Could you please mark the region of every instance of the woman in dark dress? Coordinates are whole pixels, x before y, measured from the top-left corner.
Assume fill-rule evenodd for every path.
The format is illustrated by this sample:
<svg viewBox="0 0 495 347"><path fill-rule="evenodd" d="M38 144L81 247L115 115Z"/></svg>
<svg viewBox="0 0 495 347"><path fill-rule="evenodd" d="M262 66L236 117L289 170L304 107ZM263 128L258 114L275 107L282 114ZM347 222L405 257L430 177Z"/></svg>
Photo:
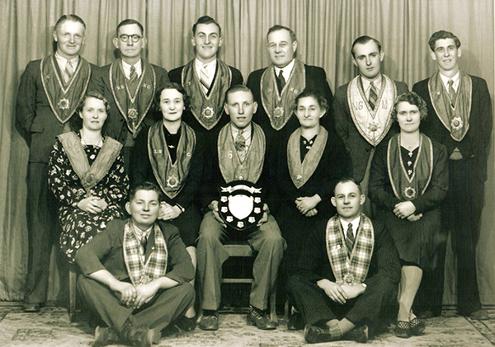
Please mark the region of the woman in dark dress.
<svg viewBox="0 0 495 347"><path fill-rule="evenodd" d="M278 207L275 212L276 218L287 244L285 255L285 261L286 271L281 276L293 274L300 254L301 246L309 233L322 220L327 220L336 212L330 201L336 182L343 177L351 175L350 160L343 144L333 132L320 125L320 118L326 113L328 106L325 98L316 91L307 89L296 97L294 107L296 116L301 126L290 135L288 142L279 148L277 169L278 201ZM291 321L289 325L290 330L295 328Z"/></svg>
<svg viewBox="0 0 495 347"><path fill-rule="evenodd" d="M411 309L422 278L423 269L431 267L435 259L435 251L441 225L440 210L441 204L446 195L448 184L448 167L446 150L444 146L435 142L420 132L419 128L421 121L427 114L427 105L421 97L413 92L401 94L396 100L393 115L400 127L400 132L378 148L372 163L369 188L370 199L379 207L375 218L384 220L396 244L402 264L401 271L401 280L398 297L399 309L395 334L400 337L423 334L425 323L416 317Z"/></svg>
<svg viewBox="0 0 495 347"><path fill-rule="evenodd" d="M120 153L122 146L119 142L103 134L102 130L107 117L108 103L103 96L95 92L88 92L70 123L75 131L62 134L58 136L50 156L48 166L49 172L48 176L49 186L59 204L58 217L62 230L59 241L62 252L70 263L74 262L75 255L78 249L92 238L96 233L104 231L108 222L113 219L123 217L125 213L123 206L126 200L129 187L128 178L124 169L123 159Z"/></svg>
<svg viewBox="0 0 495 347"><path fill-rule="evenodd" d="M178 228L183 241L195 267L196 267L196 246L201 220L200 212L196 202L203 171L203 161L204 143L201 137L196 135L195 131L182 120L183 113L187 111L188 103L188 98L184 89L176 83L169 82L156 92L155 104L162 114L162 119L149 128L142 130L136 140L133 155L131 171L131 180L133 184L149 181L156 183L161 189L163 193L159 216L159 220L171 223ZM190 318L196 314L192 308L185 315Z"/></svg>

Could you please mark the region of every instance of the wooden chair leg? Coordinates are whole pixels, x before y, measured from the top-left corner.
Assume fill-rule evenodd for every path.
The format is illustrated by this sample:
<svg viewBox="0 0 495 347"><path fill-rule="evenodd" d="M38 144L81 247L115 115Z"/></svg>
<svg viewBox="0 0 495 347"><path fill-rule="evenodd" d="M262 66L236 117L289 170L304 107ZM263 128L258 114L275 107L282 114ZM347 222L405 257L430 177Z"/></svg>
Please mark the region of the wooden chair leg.
<svg viewBox="0 0 495 347"><path fill-rule="evenodd" d="M70 265L69 272L69 302L68 313L70 322L75 322L76 304L76 298L77 292L76 294L77 278L77 271L74 265Z"/></svg>

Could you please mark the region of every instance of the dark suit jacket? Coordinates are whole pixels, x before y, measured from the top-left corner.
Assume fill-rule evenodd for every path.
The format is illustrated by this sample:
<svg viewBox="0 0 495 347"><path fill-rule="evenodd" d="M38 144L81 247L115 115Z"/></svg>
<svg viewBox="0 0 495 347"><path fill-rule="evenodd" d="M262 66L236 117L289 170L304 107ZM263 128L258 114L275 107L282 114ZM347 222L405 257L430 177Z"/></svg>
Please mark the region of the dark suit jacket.
<svg viewBox="0 0 495 347"><path fill-rule="evenodd" d="M413 91L420 95L426 101L428 108L428 114L427 118L421 121L421 128L424 133L436 141L446 146L448 155L457 147L461 152L464 158L476 161L472 167L476 169L472 174L482 183L486 181L487 177L487 161L493 120L492 115L492 106L489 91L485 80L475 76L471 76L472 80L472 103L469 123L470 127L466 135L462 141L458 142L452 139L449 132L443 125L439 119L432 105L428 89L428 84L429 78L416 83L413 87Z"/></svg>
<svg viewBox="0 0 495 347"><path fill-rule="evenodd" d="M197 120L192 113L188 112L183 115L183 120L190 126L191 126L196 133L207 138L207 142L214 140L214 136L211 136L216 130L221 129L224 125L228 123L230 119L228 115L223 111L220 121L209 131L204 128ZM174 69L169 72L169 76L171 81L177 83L182 86L182 73L184 66L179 67ZM237 69L231 66L229 66L232 75L231 86L243 83L243 78L241 72ZM216 74L218 68L215 72L215 78ZM219 106L223 108L223 104Z"/></svg>
<svg viewBox="0 0 495 347"><path fill-rule="evenodd" d="M347 97L347 89L349 82L337 88L333 107L335 118L335 127L337 133L343 141L351 157L352 162L353 174L354 179L358 182L362 181L364 176L370 153L373 147L370 143L363 138L357 129L352 119ZM408 87L404 82L394 81L397 89L397 96L408 91ZM398 125L395 121L388 133L381 142L387 142L391 135L399 131Z"/></svg>
<svg viewBox="0 0 495 347"><path fill-rule="evenodd" d="M302 253L299 259L297 273L314 283L322 279L327 279L331 281L335 281L335 277L328 258L326 243L326 227L328 220L321 222L319 226L312 231L304 243ZM377 276L382 279L397 284L400 279L400 264L397 250L390 235L382 221L373 221L375 243L369 269L365 283L371 278Z"/></svg>
<svg viewBox="0 0 495 347"><path fill-rule="evenodd" d="M129 130L128 129L124 118L118 108L110 86L109 76L110 64L100 68L98 72L95 75L94 82L91 87L95 89L105 96L109 103L110 109L105 125L106 129L106 134L124 144ZM156 76L156 89L153 94L163 86L169 80L167 71L163 68L156 65L151 64ZM153 104L141 124L141 128L152 125L157 120L161 118L156 113Z"/></svg>
<svg viewBox="0 0 495 347"><path fill-rule="evenodd" d="M270 121L263 107L261 96L260 84L262 75L267 68L263 68L252 72L249 76L247 81L247 85L253 93L255 100L258 104L258 108L253 120L260 125L269 137L280 137L280 141L282 141L289 136L296 129L300 126L299 122L294 115L290 118L284 128L278 131L272 128ZM333 113L331 108L333 99L333 95L328 83L325 70L319 67L304 64L305 69L306 88L316 90L323 94L327 101L329 108L326 114L321 119L321 124L328 130L330 134L334 134Z"/></svg>
<svg viewBox="0 0 495 347"><path fill-rule="evenodd" d="M79 249L76 255L76 262L84 275L88 275L94 272L105 269L110 272L113 276L119 280L125 280L129 279L128 273L124 259L123 250L123 245L124 227L128 220L120 220L116 219L109 222L105 231L96 235L86 244ZM181 283L190 281L194 276L194 269L190 258L181 239L177 228L169 223L160 223L160 227L167 246L168 256L166 277ZM149 254L154 244L154 234L151 232L146 253Z"/></svg>
<svg viewBox="0 0 495 347"><path fill-rule="evenodd" d="M29 62L21 78L17 95L16 114L16 125L21 134L26 140L30 147L29 162L47 163L51 151L55 142L56 136L62 133L64 124L60 123L50 108L49 102L42 84L40 66L41 59ZM92 80L98 67L91 63L92 75Z"/></svg>

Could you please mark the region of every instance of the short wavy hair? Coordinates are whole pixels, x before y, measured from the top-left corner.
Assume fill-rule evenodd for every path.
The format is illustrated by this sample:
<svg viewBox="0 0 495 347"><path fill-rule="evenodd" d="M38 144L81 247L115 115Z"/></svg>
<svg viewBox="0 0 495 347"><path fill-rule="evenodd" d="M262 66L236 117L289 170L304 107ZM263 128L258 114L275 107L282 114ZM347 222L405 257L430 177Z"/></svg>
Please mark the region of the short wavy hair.
<svg viewBox="0 0 495 347"><path fill-rule="evenodd" d="M296 112L297 110L298 103L301 98L308 97L313 97L317 102L320 108L324 110L327 112L329 108L328 102L326 98L324 97L322 93L317 90L309 88L305 88L301 93L297 95L292 106L293 107L293 111Z"/></svg>
<svg viewBox="0 0 495 347"><path fill-rule="evenodd" d="M95 98L103 101L107 115L108 116L110 110L110 106L108 100L100 93L97 91L91 90L86 92L86 93L79 104L75 112L71 118L70 121L71 128L73 131L77 131L81 129L83 124L82 118L78 115L82 112L87 99L90 98ZM102 134L105 134L106 126L107 123L106 120L102 128Z"/></svg>
<svg viewBox="0 0 495 347"><path fill-rule="evenodd" d="M409 104L417 106L420 113L420 121L426 118L428 114L428 108L426 102L417 93L410 91L412 92L406 92L398 96L395 100L392 115L393 120L397 120L397 107L400 102L408 102Z"/></svg>
<svg viewBox="0 0 495 347"><path fill-rule="evenodd" d="M461 47L461 43L458 37L451 32L443 30L439 30L441 31L434 32L431 36L428 42L431 51L435 51L435 45L437 40L444 39L453 39L457 48Z"/></svg>
<svg viewBox="0 0 495 347"><path fill-rule="evenodd" d="M178 91L182 95L185 107L184 112L188 110L189 110L190 104L190 98L184 88L179 84L175 82L166 82L163 86L156 91L154 98L154 110L159 113L161 112L160 109L160 99L162 91L166 89L174 89Z"/></svg>

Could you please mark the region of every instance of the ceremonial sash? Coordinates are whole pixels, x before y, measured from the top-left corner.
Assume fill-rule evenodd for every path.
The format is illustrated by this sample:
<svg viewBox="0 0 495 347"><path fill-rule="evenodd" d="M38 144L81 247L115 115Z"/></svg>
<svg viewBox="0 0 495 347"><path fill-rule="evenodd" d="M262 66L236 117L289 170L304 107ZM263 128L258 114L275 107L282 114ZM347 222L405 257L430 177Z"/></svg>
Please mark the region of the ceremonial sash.
<svg viewBox="0 0 495 347"><path fill-rule="evenodd" d="M210 130L219 122L223 113L223 106L225 99L225 94L230 86L232 79L232 74L228 65L217 58L216 74L209 91L206 94L203 90L195 68L194 59L185 65L182 71L181 80L185 90L191 97L191 112L197 120L205 129Z"/></svg>
<svg viewBox="0 0 495 347"><path fill-rule="evenodd" d="M437 116L446 129L449 130L451 138L458 142L462 141L469 129L469 123L472 100L472 80L469 75L461 71L459 85L454 106L452 107L449 95L441 79L439 72L437 72L429 79L428 84L429 94Z"/></svg>
<svg viewBox="0 0 495 347"><path fill-rule="evenodd" d="M419 195L423 195L427 188L431 180L433 169L433 146L431 141L426 135L421 134L420 139L420 143L416 160L413 166L413 173L410 179L403 162L401 154L400 133L390 138L387 149L387 163L388 173L392 188L395 196L402 201L407 200L413 200Z"/></svg>
<svg viewBox="0 0 495 347"><path fill-rule="evenodd" d="M165 276L167 269L167 262L168 252L166 243L158 224L154 224L152 231L154 238L154 244L152 252L145 262L145 251L141 245L140 241L134 231L135 227L130 220L124 226L123 252L125 264L130 278L133 285L145 284L155 279ZM149 239L152 239L150 234Z"/></svg>
<svg viewBox="0 0 495 347"><path fill-rule="evenodd" d="M266 149L266 140L265 135L260 126L252 122L252 136L251 143L247 151L245 159L241 162L236 151L230 123L226 124L221 130L218 137L217 145L220 171L227 184L236 180L246 180L252 183L256 183L261 175L263 167L264 158Z"/></svg>
<svg viewBox="0 0 495 347"><path fill-rule="evenodd" d="M318 166L324 151L328 137L328 133L326 129L320 126L318 134L313 144L301 163L300 144L301 128L296 129L290 136L287 147L287 158L289 173L292 180L297 189L301 188L313 174Z"/></svg>
<svg viewBox="0 0 495 347"><path fill-rule="evenodd" d="M41 78L42 85L52 111L59 122L63 124L67 122L75 112L79 104L82 100L86 92L92 72L91 66L84 58L80 57L78 65L70 81L66 84L63 79L60 72L54 55L50 55L41 60L40 64Z"/></svg>
<svg viewBox="0 0 495 347"><path fill-rule="evenodd" d="M176 152L177 154L175 163L172 163L165 136L162 122L157 122L149 129L148 136L148 154L155 178L163 192L170 198L174 198L182 190L189 172L191 159L195 149L196 143L196 136L193 130L182 121L180 131L181 133Z"/></svg>
<svg viewBox="0 0 495 347"><path fill-rule="evenodd" d="M337 284L356 284L364 282L368 272L374 248L374 230L371 220L363 214L361 214L359 227L356 236L352 253L349 256L345 241L345 237L338 215L336 215L329 219L326 230L326 245L328 258Z"/></svg>
<svg viewBox="0 0 495 347"><path fill-rule="evenodd" d="M377 146L387 134L393 122L391 115L393 110L394 102L397 95L396 84L389 78L382 74L382 86L378 96L374 111L370 107L360 80L360 76L357 76L349 82L347 89L347 99L352 119L357 129L363 138L373 146Z"/></svg>
<svg viewBox="0 0 495 347"><path fill-rule="evenodd" d="M266 68L262 75L260 84L261 100L265 111L270 121L271 125L275 130L279 130L283 128L293 114L293 106L296 96L304 90L306 83L305 67L303 63L296 59L295 59L293 68L289 78L281 93L279 93L276 81L274 65Z"/></svg>
<svg viewBox="0 0 495 347"><path fill-rule="evenodd" d="M122 63L121 59L117 59L110 65L109 74L110 88L118 109L125 120L129 130L134 137L136 136L140 126L147 114L153 102L154 95L156 90L156 76L152 65L141 59L142 65L142 73L137 82L137 87L133 94L129 88L129 82L126 78L122 67Z"/></svg>
<svg viewBox="0 0 495 347"><path fill-rule="evenodd" d="M89 193L90 189L92 188L106 176L117 158L122 148L122 144L110 137L105 137L103 145L99 151L96 158L90 167L87 156L81 143L81 139L75 132L68 132L57 136L62 145L74 171L79 178L85 190Z"/></svg>

